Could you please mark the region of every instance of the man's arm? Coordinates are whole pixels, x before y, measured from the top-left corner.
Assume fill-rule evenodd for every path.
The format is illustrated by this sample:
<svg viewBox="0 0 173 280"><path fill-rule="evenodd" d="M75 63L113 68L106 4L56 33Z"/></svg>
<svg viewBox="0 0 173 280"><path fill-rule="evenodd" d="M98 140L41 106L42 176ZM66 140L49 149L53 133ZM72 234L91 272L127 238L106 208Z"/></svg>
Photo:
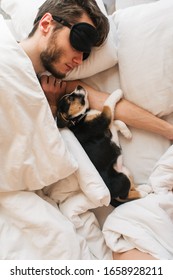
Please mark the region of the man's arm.
<svg viewBox="0 0 173 280"><path fill-rule="evenodd" d="M170 140L173 140L173 125L155 116L146 110L145 110L129 101L124 99L121 99L117 104L115 110L115 119L118 119L124 122L128 125L138 129L142 129L143 130L152 132L161 135ZM74 81L76 82L71 82L67 87L67 92L70 92L77 84L81 84L82 85L88 90L90 107L95 109L102 110L104 102L108 96L109 93L101 92L96 90L84 83L80 81Z"/></svg>
<svg viewBox="0 0 173 280"><path fill-rule="evenodd" d="M124 122L128 125L136 128L152 132L161 135L170 140L173 140L173 125L155 116L149 112L134 104L122 98L117 104L115 110L115 119L118 119ZM63 85L61 87L53 81L56 78L50 78L48 79L44 77L41 80L41 84L46 95L49 103L52 108L56 104L56 100L60 98L64 94L69 93L74 90L77 85L79 84L84 87L85 87L89 95L89 99L90 107L101 111L104 103L107 98L109 93L99 91L80 81L75 81L63 82Z"/></svg>
<svg viewBox="0 0 173 280"><path fill-rule="evenodd" d="M123 121L128 125L136 128L155 133L161 135L170 140L173 140L173 125L155 116L149 112L124 99L122 99L117 105L115 111L115 118Z"/></svg>

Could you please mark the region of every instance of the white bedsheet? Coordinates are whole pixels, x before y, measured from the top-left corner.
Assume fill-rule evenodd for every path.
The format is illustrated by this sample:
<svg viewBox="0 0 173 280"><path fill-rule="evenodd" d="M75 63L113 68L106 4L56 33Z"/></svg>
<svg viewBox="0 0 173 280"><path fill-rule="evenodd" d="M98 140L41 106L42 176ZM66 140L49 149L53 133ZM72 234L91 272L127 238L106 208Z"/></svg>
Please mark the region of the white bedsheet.
<svg viewBox="0 0 173 280"><path fill-rule="evenodd" d="M148 180L148 185L153 189L153 193L142 199L131 202L121 206L114 210L109 216L105 222L103 230L107 244L113 251L122 252L133 248L137 248L142 251L149 253L159 259L173 259L173 147L172 145L156 164L154 169Z"/></svg>

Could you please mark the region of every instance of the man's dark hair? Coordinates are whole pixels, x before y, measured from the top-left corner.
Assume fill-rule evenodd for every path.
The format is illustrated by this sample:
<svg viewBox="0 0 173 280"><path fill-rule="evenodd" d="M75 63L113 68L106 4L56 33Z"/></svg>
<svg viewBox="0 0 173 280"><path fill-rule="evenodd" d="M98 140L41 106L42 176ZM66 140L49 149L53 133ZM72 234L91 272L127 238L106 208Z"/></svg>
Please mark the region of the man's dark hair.
<svg viewBox="0 0 173 280"><path fill-rule="evenodd" d="M104 42L107 37L109 30L109 25L108 18L102 13L95 0L48 0L43 3L39 9L34 22L34 26L32 30L29 35L30 38L35 32L38 26L39 20L45 13L49 13L55 16L62 18L71 24L73 24L77 23L84 13L85 13L89 16L96 28L98 33L98 39L95 45L95 46L99 46ZM64 27L60 23L56 23L56 29Z"/></svg>

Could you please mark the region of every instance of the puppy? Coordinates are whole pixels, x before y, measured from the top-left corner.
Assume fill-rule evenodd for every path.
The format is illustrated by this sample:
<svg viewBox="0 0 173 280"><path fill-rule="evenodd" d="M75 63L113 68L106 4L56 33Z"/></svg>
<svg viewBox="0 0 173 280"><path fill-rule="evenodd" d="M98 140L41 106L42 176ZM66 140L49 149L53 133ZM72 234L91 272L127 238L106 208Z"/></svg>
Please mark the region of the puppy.
<svg viewBox="0 0 173 280"><path fill-rule="evenodd" d="M104 105L102 112L94 110L90 110L87 96L89 95L84 88L78 85L75 90L71 93L63 96L57 105L57 116L56 121L59 128L67 127L74 133L98 171L108 188L110 192L111 199L110 204L115 207L119 206L121 204L130 200L136 199L141 197L140 193L136 191L130 176L130 172L123 166L121 150L118 140L118 135L117 131L119 130L123 133L125 137L130 138L131 134L126 125L120 121L113 122L113 114L116 103L122 98L122 90L117 90L109 96Z"/></svg>

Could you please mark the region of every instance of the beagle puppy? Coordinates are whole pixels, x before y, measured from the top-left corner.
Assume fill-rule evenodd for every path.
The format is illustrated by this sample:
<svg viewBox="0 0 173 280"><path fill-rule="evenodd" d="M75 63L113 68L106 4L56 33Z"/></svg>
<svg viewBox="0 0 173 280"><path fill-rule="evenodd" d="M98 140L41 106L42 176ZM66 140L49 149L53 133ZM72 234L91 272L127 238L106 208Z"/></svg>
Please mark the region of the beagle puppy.
<svg viewBox="0 0 173 280"><path fill-rule="evenodd" d="M110 192L111 199L110 204L115 207L116 207L125 202L140 198L141 198L140 192L136 190L131 176L128 170L123 164L121 150L118 139L118 131L121 131L126 138L131 138L131 133L125 124L119 120L115 121L113 119L114 111L116 104L122 97L122 91L119 89L113 92L107 99L101 112L89 109L88 93L82 86L78 85L74 91L69 94L65 95L58 101L56 121L59 128L67 127L72 131L79 141L104 181Z"/></svg>

